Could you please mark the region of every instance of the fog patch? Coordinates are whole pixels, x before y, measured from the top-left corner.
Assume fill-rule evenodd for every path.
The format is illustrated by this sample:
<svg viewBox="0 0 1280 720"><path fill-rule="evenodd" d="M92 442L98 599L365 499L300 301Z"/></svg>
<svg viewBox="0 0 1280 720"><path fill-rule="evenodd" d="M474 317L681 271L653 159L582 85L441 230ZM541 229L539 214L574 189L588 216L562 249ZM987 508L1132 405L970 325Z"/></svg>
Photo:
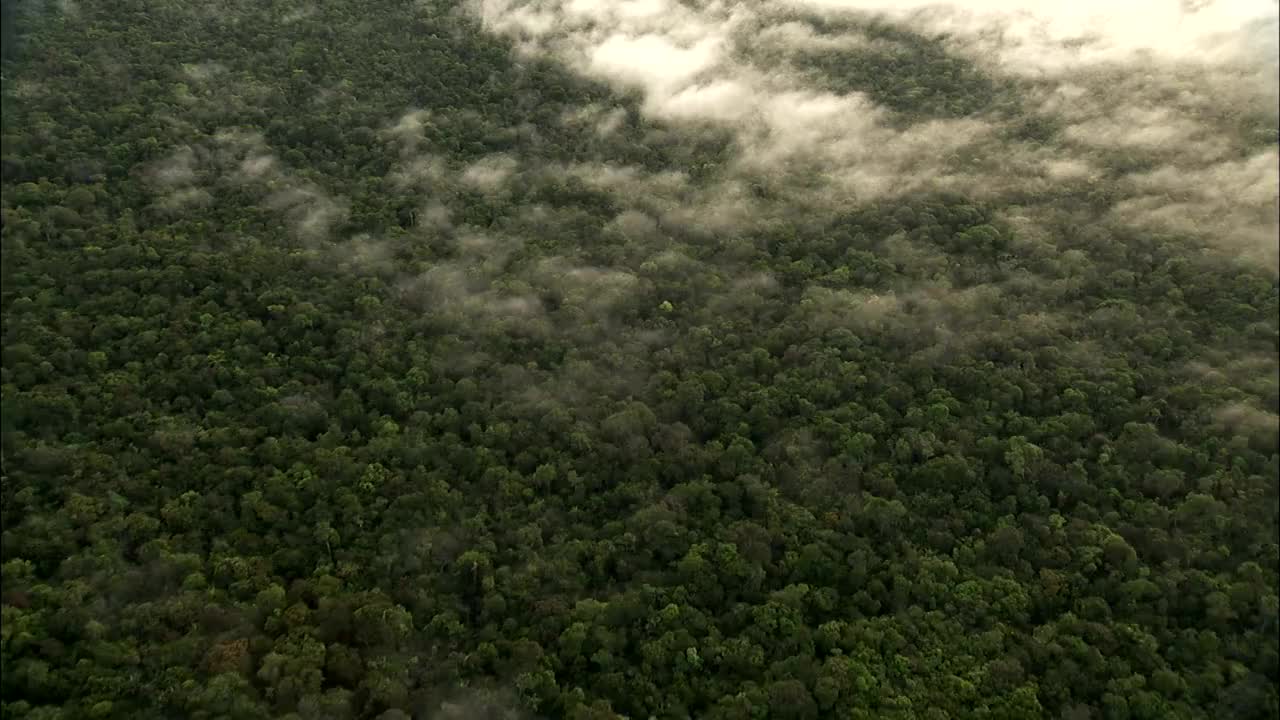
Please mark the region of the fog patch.
<svg viewBox="0 0 1280 720"><path fill-rule="evenodd" d="M458 232L453 241L459 256L471 263L477 268L495 277L505 272L513 255L521 249L523 242L519 238L483 233L474 229L467 228Z"/></svg>
<svg viewBox="0 0 1280 720"><path fill-rule="evenodd" d="M196 170L198 162L195 151L189 146L184 145L178 148L171 154L165 158L152 164L143 171L147 183L160 190L185 187L195 183L197 179Z"/></svg>
<svg viewBox="0 0 1280 720"><path fill-rule="evenodd" d="M287 25L296 23L311 17L317 12L316 6L306 6L292 9L285 13L281 17L281 23Z"/></svg>
<svg viewBox="0 0 1280 720"><path fill-rule="evenodd" d="M1273 354L1246 353L1236 349L1222 349L1203 359L1189 363L1186 369L1190 379L1217 389L1237 388L1259 399L1261 406L1271 412L1280 412L1280 358Z"/></svg>
<svg viewBox="0 0 1280 720"><path fill-rule="evenodd" d="M329 240L334 227L346 221L349 214L349 203L345 198L332 196L315 182L299 177L276 158L259 134L236 131L223 131L215 136L217 160L233 168L228 177L233 184L244 185L268 193L261 206L283 215L295 236L314 248L321 242Z"/></svg>
<svg viewBox="0 0 1280 720"><path fill-rule="evenodd" d="M1280 433L1280 416L1274 413L1265 411L1245 403L1237 402L1228 404L1214 411L1214 421L1227 430L1263 443L1275 444Z"/></svg>
<svg viewBox="0 0 1280 720"><path fill-rule="evenodd" d="M441 202L433 200L427 202L417 214L415 220L418 227L444 230L452 227L450 210Z"/></svg>
<svg viewBox="0 0 1280 720"><path fill-rule="evenodd" d="M202 182L200 157L195 148L185 145L173 151L170 155L143 168L141 172L145 185L161 196L151 206L165 214L174 215L190 209L207 207L213 204L214 198L208 190L199 186Z"/></svg>
<svg viewBox="0 0 1280 720"><path fill-rule="evenodd" d="M345 220L348 214L348 206L345 199L331 197L320 188L312 183L301 183L273 192L264 203L265 207L283 213L290 222L294 232L304 240L315 241L328 239L332 228Z"/></svg>
<svg viewBox="0 0 1280 720"><path fill-rule="evenodd" d="M688 86L672 94L666 99L662 111L668 117L684 120L709 119L724 122L740 120L752 114L753 94L751 88L741 81L735 80L714 80L704 84Z"/></svg>
<svg viewBox="0 0 1280 720"><path fill-rule="evenodd" d="M1013 0L986 0L961 7L918 0L898 4L872 0L803 0L798 4L766 3L752 6L616 0L519 1L484 2L485 28L523 40L528 51L558 59L584 73L641 91L646 116L676 123L710 123L731 130L736 140L729 163L699 177L698 189L655 186L653 174L622 168L570 168L592 186L631 199L626 206L649 213L664 227L679 227L700 237L731 233L776 211L811 213L921 191L950 190L994 200L1009 196L1050 198L1063 182L1068 192L1086 194L1092 184L1114 182L1113 169L1168 167L1214 175L1204 167L1228 163L1215 174L1230 175L1250 139L1227 127L1247 115L1265 128L1280 95L1275 56L1276 8L1229 0L1198 8L1154 0L1126 6L1100 1L1032 8ZM868 24L888 21L996 73L1019 79L1031 105L1027 117L1047 128L1033 143L1006 138L1009 120L992 114L903 125L861 92L826 92L785 62L797 53L875 52L890 57L900 49L894 34L868 32ZM1186 232L1221 233L1236 239L1215 244L1254 262L1272 264L1254 220L1222 220L1238 212L1206 198L1167 202L1140 189L1139 178L1121 189L1116 219ZM588 125L612 110L594 105L566 116L566 122ZM779 60L755 66L738 52L749 44L748 52ZM777 191L773 203L743 189L762 186ZM806 13L826 23L803 22Z"/></svg>
<svg viewBox="0 0 1280 720"><path fill-rule="evenodd" d="M47 95L48 89L46 84L26 78L16 78L11 80L6 79L9 91L15 99L30 100L41 98Z"/></svg>
<svg viewBox="0 0 1280 720"><path fill-rule="evenodd" d="M841 33L820 33L809 23L790 20L766 26L742 40L752 43L757 51L772 52L782 55L802 51L837 52L857 50L874 50L884 52L892 52L899 49L898 43L882 38L875 38L855 29Z"/></svg>
<svg viewBox="0 0 1280 720"><path fill-rule="evenodd" d="M707 310L712 314L721 315L767 309L776 302L780 286L775 277L768 272L747 272L746 274L736 277L721 292L715 293L707 304Z"/></svg>
<svg viewBox="0 0 1280 720"><path fill-rule="evenodd" d="M807 288L800 302L800 307L808 312L812 329L822 333L839 327L860 331L878 331L888 328L887 321L902 310L902 301L892 292L885 294L818 287Z"/></svg>
<svg viewBox="0 0 1280 720"><path fill-rule="evenodd" d="M429 124L431 114L428 110L414 109L406 112L398 120L384 128L381 132L382 136L396 144L404 155L410 155L416 152L426 141L424 133Z"/></svg>
<svg viewBox="0 0 1280 720"><path fill-rule="evenodd" d="M204 208L213 205L215 198L207 191L201 188L189 187L175 190L165 195L154 204L156 208L173 216L194 208Z"/></svg>
<svg viewBox="0 0 1280 720"><path fill-rule="evenodd" d="M608 137L615 133L625 123L627 116L627 111L620 107L606 108L596 104L591 104L582 108L566 110L561 117L561 122L570 127L579 126L590 126L599 137Z"/></svg>
<svg viewBox="0 0 1280 720"><path fill-rule="evenodd" d="M881 292L810 285L805 289L799 304L799 311L814 332L819 334L841 329L871 336L886 334L911 344L944 346L971 343L978 336L973 334L980 329L993 331L1004 327L1005 292L998 285L986 284L956 289L946 277L914 282ZM1038 331L1046 329L1032 316L1025 319Z"/></svg>
<svg viewBox="0 0 1280 720"><path fill-rule="evenodd" d="M183 75L189 80L200 83L207 82L223 74L227 71L224 65L214 62L204 62L202 63L184 63L181 67Z"/></svg>
<svg viewBox="0 0 1280 720"><path fill-rule="evenodd" d="M518 710L520 703L514 692L504 689L495 690L471 689L461 691L455 694L448 700L440 702L421 716L429 720L524 720L525 714Z"/></svg>
<svg viewBox="0 0 1280 720"><path fill-rule="evenodd" d="M1046 159L1041 161L1041 169L1046 176L1053 180L1089 180L1098 178L1098 171L1086 160L1074 158L1060 158L1058 159Z"/></svg>
<svg viewBox="0 0 1280 720"><path fill-rule="evenodd" d="M635 210L628 210L619 214L606 226L606 230L618 233L625 240L631 242L640 242L655 239L659 233L657 223L652 216Z"/></svg>
<svg viewBox="0 0 1280 720"><path fill-rule="evenodd" d="M522 335L542 335L548 332L543 305L532 293L507 292L498 287L484 272L465 263L441 263L430 268L419 276L400 282L401 295L428 314L427 320L466 329L481 334L492 331L507 332Z"/></svg>
<svg viewBox="0 0 1280 720"><path fill-rule="evenodd" d="M1274 8L1251 0L1221 0L1193 9L1176 0L1144 0L1130 3L1090 0L1029 6L1020 0L969 0L962 4L920 0L888 3L883 0L801 0L803 5L825 12L870 12L936 33L953 33L978 43L983 54L995 58L1008 71L1036 75L1091 64L1123 62L1146 56L1166 61L1193 59L1220 62L1257 59L1266 56L1275 43Z"/></svg>
<svg viewBox="0 0 1280 720"><path fill-rule="evenodd" d="M947 253L931 243L915 241L909 238L906 233L900 232L888 237L882 244L881 249L885 257L899 267L907 268L924 277L945 276L950 274L954 261Z"/></svg>
<svg viewBox="0 0 1280 720"><path fill-rule="evenodd" d="M1195 170L1166 166L1151 172L1133 175L1127 180L1137 196L1117 203L1113 214L1122 221L1143 227L1204 238L1214 246L1236 254L1250 264L1263 268L1273 275L1280 275L1280 250L1277 243L1277 200L1280 196L1280 155L1274 149L1241 161L1225 162Z"/></svg>
<svg viewBox="0 0 1280 720"><path fill-rule="evenodd" d="M688 202L693 191L688 175L681 171L648 172L643 168L605 163L577 163L566 167L548 166L544 171L551 177L573 177L592 189L615 194L628 199L633 203L654 203L664 206L672 202Z"/></svg>
<svg viewBox="0 0 1280 720"><path fill-rule="evenodd" d="M1066 128L1065 133L1068 139L1088 145L1146 149L1171 148L1191 140L1200 127L1189 119L1175 117L1168 109L1125 108L1119 114L1106 118L1095 119Z"/></svg>
<svg viewBox="0 0 1280 720"><path fill-rule="evenodd" d="M392 169L388 177L390 184L397 190L417 189L422 190L443 189L451 178L449 168L443 159L435 156L427 155L421 155L408 160L398 165Z"/></svg>
<svg viewBox="0 0 1280 720"><path fill-rule="evenodd" d="M343 243L332 246L329 253L340 271L361 273L370 272L389 274L394 273L396 269L394 245L387 241L374 238L368 235L359 235Z"/></svg>
<svg viewBox="0 0 1280 720"><path fill-rule="evenodd" d="M494 192L501 188L516 171L518 164L513 158L503 155L491 155L474 162L463 170L459 179L464 186L481 192L490 193Z"/></svg>
<svg viewBox="0 0 1280 720"><path fill-rule="evenodd" d="M486 26L493 31L534 40L539 52L557 57L585 73L643 91L642 111L650 117L677 122L715 123L736 133L742 153L715 180L717 193L704 206L667 209L673 220L697 227L699 232L720 232L740 225L754 201L735 198L741 173L781 171L815 178L807 190L816 198L833 189L843 195L835 203L908 191L947 176L933 158L974 141L986 129L978 122L923 127L901 136L887 126L886 112L857 93L835 94L808 87L802 75L777 69L764 72L734 56L732 36L775 10L739 6L669 4L660 0L636 3L607 0L577 0L561 3L485 3ZM829 43L795 23L764 33L770 42ZM591 180L612 190L636 178L597 175ZM579 123L603 111L592 106L571 120ZM873 42L865 38L842 38L841 43Z"/></svg>
<svg viewBox="0 0 1280 720"><path fill-rule="evenodd" d="M595 314L608 313L612 308L632 295L640 285L636 275L621 270L588 266L575 266L566 258L554 257L541 260L534 272L534 276L544 287L555 289L562 303L575 306L588 313Z"/></svg>
<svg viewBox="0 0 1280 720"><path fill-rule="evenodd" d="M688 46L682 46L666 37L654 33L633 37L622 34L615 34L608 37L591 52L590 69L612 78L619 78L625 83L641 87L659 98L672 95L686 83L715 63L721 51L722 40L714 37L703 38Z"/></svg>

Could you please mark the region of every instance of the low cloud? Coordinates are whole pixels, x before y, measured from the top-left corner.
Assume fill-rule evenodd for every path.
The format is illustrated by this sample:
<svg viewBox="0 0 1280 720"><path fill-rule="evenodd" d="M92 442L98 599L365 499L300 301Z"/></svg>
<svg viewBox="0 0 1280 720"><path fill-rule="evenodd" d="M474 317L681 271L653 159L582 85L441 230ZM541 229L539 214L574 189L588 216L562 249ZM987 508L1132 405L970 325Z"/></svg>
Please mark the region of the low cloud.
<svg viewBox="0 0 1280 720"><path fill-rule="evenodd" d="M1274 57L1275 34L1266 32L1275 22L1276 8L1250 0L1216 0L1194 8L1176 0L1142 0L1130 3L1116 3L1105 0L1080 0L1069 3L1047 3L1030 7L1020 0L970 0L962 4L939 3L934 0L911 0L890 3L879 0L802 0L803 5L828 12L860 11L882 14L912 27L959 35L1011 71L1033 74L1056 72L1085 65L1131 62L1145 57L1167 62L1189 59L1224 62Z"/></svg>
<svg viewBox="0 0 1280 720"><path fill-rule="evenodd" d="M1276 54L1276 8L1243 1L1228 0L1192 7L1171 0L1122 5L1099 1L1030 8L1014 0L989 0L957 6L927 1L822 0L744 5L674 3L666 0L491 0L480 5L486 29L521 41L525 52L560 60L580 72L641 92L643 113L657 121L715 125L730 131L735 141L727 162L697 182L706 192L655 187L655 175L630 168L570 168L593 185L629 198L648 196L649 207L630 206L703 236L732 232L779 209L746 189L763 181L779 189L792 212L814 213L906 193L948 190L994 199L1035 194L1049 199L1060 184L1118 183L1115 221L1191 234L1248 263L1274 272L1274 254L1261 247L1268 220L1252 198L1244 208L1225 206L1214 192L1149 192L1163 169L1207 184L1219 181L1250 198L1267 192L1274 178L1244 177L1265 161L1246 160L1275 123L1280 84ZM791 62L801 53L899 53L898 36L866 30L874 22L888 22L905 32L916 32L1025 95L1023 115L1014 119L995 111L906 123L866 92L832 92ZM1014 122L1035 121L1050 129L1032 142L1009 138ZM594 106L567 115L567 122L603 122L605 108Z"/></svg>
<svg viewBox="0 0 1280 720"><path fill-rule="evenodd" d="M532 273L539 286L555 292L559 304L571 306L579 312L603 318L608 317L617 306L634 296L640 285L639 279L631 273L615 269L577 265L566 259L557 257L541 260Z"/></svg>
<svg viewBox="0 0 1280 720"><path fill-rule="evenodd" d="M1273 275L1280 276L1280 249L1276 240L1280 225L1276 215L1280 200L1280 155L1273 149L1239 161L1228 161L1196 169L1164 167L1151 172L1132 175L1128 180L1135 196L1118 203L1113 214L1125 222L1165 232L1208 238L1213 245L1230 251L1251 265L1264 268Z"/></svg>
<svg viewBox="0 0 1280 720"><path fill-rule="evenodd" d="M189 187L174 190L166 194L155 203L155 207L168 214L176 215L189 209L209 207L214 203L214 198L209 192L200 188Z"/></svg>
<svg viewBox="0 0 1280 720"><path fill-rule="evenodd" d="M1259 442L1268 443L1274 447L1280 434L1280 416L1274 413L1265 411L1244 403L1232 403L1219 408L1214 414L1214 420L1226 429Z"/></svg>
<svg viewBox="0 0 1280 720"><path fill-rule="evenodd" d="M627 111L621 107L607 108L593 104L585 107L566 111L561 119L567 126L584 125L591 126L599 137L608 137L618 131L626 121Z"/></svg>
<svg viewBox="0 0 1280 720"><path fill-rule="evenodd" d="M400 288L403 298L432 313L431 321L483 334L494 331L528 335L542 335L548 332L544 309L539 299L531 293L504 291L482 272L463 263L439 263L418 276L401 282Z"/></svg>
<svg viewBox="0 0 1280 720"><path fill-rule="evenodd" d="M389 175L390 184L397 190L431 190L440 191L447 187L451 177L449 169L443 159L430 155L420 155L409 159L394 168Z"/></svg>
<svg viewBox="0 0 1280 720"><path fill-rule="evenodd" d="M345 198L331 194L314 182L299 176L278 159L259 134L225 129L216 134L211 141L195 147L181 145L160 161L143 168L144 180L158 196L155 206L166 213L216 204L220 193L233 189L246 189L259 195L261 207L280 214L285 220L293 235L312 249L333 238L334 229L348 219L349 203Z"/></svg>
<svg viewBox="0 0 1280 720"><path fill-rule="evenodd" d="M290 184L272 193L264 202L264 206L285 215L296 235L307 241L317 241L329 239L332 228L346 219L349 209L345 200L332 198L319 187L311 183Z"/></svg>
<svg viewBox="0 0 1280 720"><path fill-rule="evenodd" d="M188 63L181 66L182 71L186 78L194 82L201 83L210 81L226 72L225 66L215 62L203 62L201 63Z"/></svg>
<svg viewBox="0 0 1280 720"><path fill-rule="evenodd" d="M424 132L432 115L427 110L414 109L406 112L395 122L384 128L381 133L383 137L399 145L402 153L411 154L418 150L425 142Z"/></svg>
<svg viewBox="0 0 1280 720"><path fill-rule="evenodd" d="M189 146L184 145L178 148L165 158L153 164L145 170L145 177L149 184L156 188L164 190L178 188L188 187L197 181L196 171L198 162L195 151Z"/></svg>
<svg viewBox="0 0 1280 720"><path fill-rule="evenodd" d="M481 159L473 163L464 169L459 178L462 185L478 191L491 193L500 189L517 170L518 164L513 158L503 155L492 155Z"/></svg>

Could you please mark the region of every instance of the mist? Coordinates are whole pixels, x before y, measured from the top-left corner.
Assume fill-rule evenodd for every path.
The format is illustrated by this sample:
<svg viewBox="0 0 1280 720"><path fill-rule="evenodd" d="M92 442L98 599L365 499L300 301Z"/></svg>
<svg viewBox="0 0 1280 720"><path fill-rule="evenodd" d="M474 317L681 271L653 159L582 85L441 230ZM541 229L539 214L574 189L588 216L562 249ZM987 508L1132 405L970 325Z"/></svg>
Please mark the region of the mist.
<svg viewBox="0 0 1280 720"><path fill-rule="evenodd" d="M486 2L477 6L485 29L520 41L523 53L554 58L588 75L643 94L642 112L658 121L716 124L734 133L734 154L718 176L718 187L686 214L701 216L708 231L725 231L770 214L771 207L733 197L736 184L759 177L805 177L807 187L788 183L789 199L809 212L921 191L958 190L1002 201L1036 186L1048 195L1059 180L1110 184L1123 196L1111 219L1137 227L1156 227L1199 239L1220 252L1275 275L1280 269L1268 242L1278 189L1273 137L1241 135L1238 120L1252 116L1256 127L1274 127L1280 90L1276 56L1277 7L1265 2L1056 3L1029 8L1020 2L886 3L831 0L743 5L715 3L577 1L571 2ZM876 27L883 24L931 38L999 86L1017 87L1030 100L1014 113L992 106L969 115L905 123L867 91L835 92L796 60L806 53L894 52L894 42ZM1062 130L1035 143L1010 140L1010 130L1030 119L1057 124ZM1159 169L1132 172L1109 169L1117 157L1138 158ZM642 177L629 186L618 178L612 185L630 195L650 190ZM582 118L603 112L587 108Z"/></svg>

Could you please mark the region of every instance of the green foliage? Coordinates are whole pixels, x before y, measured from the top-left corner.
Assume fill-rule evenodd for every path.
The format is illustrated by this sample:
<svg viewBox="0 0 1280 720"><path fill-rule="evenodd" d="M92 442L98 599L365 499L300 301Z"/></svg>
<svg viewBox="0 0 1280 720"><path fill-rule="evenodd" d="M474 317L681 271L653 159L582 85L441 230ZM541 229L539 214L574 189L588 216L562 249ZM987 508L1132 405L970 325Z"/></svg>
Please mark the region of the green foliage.
<svg viewBox="0 0 1280 720"><path fill-rule="evenodd" d="M1196 367L1219 351L1274 356L1280 293L1274 280L1200 257L1176 237L1087 237L1066 219L1050 245L1019 236L1000 209L960 195L922 195L850 207L833 218L769 220L722 244L676 227L653 228L655 248L620 241L618 198L579 180L528 173L501 194L432 187L458 227L431 227L421 191L396 184L403 149L385 134L410 109L430 110L421 141L451 169L500 152L533 167L589 161L689 172L695 187L713 178L729 151L725 134L642 121L636 101L543 62L522 60L448 3L330 2L292 19L269 3L228 5L76 2L79 15L35 15L5 73L41 90L5 99L3 163L3 433L0 697L4 717L395 718L415 717L778 718L1274 717L1277 711L1277 443L1262 427L1222 420L1217 408L1279 409L1278 385L1241 365L1226 382ZM861 29L901 50L803 60L841 89L860 89L909 118L957 117L1000 102L1002 88L931 41L874 24ZM258 133L301 201L241 182L246 156L217 166L230 130ZM462 270L453 293L420 287L485 237L525 239ZM162 181L188 147L205 199L167 210ZM562 118L590 104L622 108L621 128L605 139ZM340 195L348 204L319 241L291 213ZM537 311L510 319L511 299L536 297ZM498 266L484 291L467 284ZM752 284L735 267L773 279Z"/></svg>
<svg viewBox="0 0 1280 720"><path fill-rule="evenodd" d="M927 36L894 24L874 19L814 16L802 14L785 14L783 18L798 23L822 40L831 38L836 49L820 46L787 51L784 57L778 57L775 49L765 53L751 36L744 36L743 52L764 67L772 67L778 60L785 60L814 77L821 86L838 93L858 92L910 121L964 117L1016 105L1012 91L980 69L970 60L957 55L947 47L947 36ZM1047 135L1046 129L1029 125L1024 132L1029 135Z"/></svg>

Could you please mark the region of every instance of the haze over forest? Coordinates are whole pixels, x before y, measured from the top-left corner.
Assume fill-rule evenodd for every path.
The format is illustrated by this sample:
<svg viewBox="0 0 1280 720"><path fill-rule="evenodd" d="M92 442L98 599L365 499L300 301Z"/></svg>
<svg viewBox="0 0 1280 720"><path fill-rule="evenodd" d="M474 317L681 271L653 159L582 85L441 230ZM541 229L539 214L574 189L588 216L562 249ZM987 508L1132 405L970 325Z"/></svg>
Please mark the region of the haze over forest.
<svg viewBox="0 0 1280 720"><path fill-rule="evenodd" d="M3 10L0 439L0 713L6 718L374 719L921 718L1277 718L1280 708L1280 8L1275 0L864 2L857 0L332 0L316 3L239 0L6 0Z"/></svg>

